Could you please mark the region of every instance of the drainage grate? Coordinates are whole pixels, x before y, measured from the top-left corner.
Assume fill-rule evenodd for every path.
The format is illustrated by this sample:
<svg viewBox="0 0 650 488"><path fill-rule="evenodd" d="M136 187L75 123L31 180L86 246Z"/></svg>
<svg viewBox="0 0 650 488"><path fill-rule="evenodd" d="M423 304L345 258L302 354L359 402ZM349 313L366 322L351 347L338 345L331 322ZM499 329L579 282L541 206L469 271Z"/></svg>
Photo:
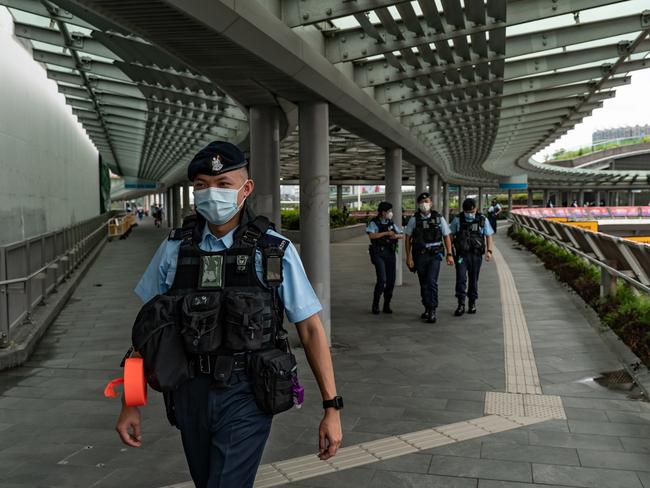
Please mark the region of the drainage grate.
<svg viewBox="0 0 650 488"><path fill-rule="evenodd" d="M618 370L620 371L604 372L600 377L594 378L597 383L604 387L621 389L621 388L628 389L632 388L634 381L632 377L628 374L626 370Z"/></svg>

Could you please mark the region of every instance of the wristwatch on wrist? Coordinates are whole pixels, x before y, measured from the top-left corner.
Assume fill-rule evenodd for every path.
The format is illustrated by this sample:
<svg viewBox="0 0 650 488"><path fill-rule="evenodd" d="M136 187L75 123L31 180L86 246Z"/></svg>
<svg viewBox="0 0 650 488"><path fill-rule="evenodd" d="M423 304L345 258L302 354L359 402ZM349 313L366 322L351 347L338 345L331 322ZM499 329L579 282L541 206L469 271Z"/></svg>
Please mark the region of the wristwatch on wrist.
<svg viewBox="0 0 650 488"><path fill-rule="evenodd" d="M453 254L452 253L448 253L447 252L446 257L453 257Z"/></svg>
<svg viewBox="0 0 650 488"><path fill-rule="evenodd" d="M323 407L324 409L333 408L337 410L339 410L343 408L343 398L340 396L335 396L333 399L329 400L324 400L323 403Z"/></svg>
<svg viewBox="0 0 650 488"><path fill-rule="evenodd" d="M488 249L487 252L491 254L493 254L493 251L490 249Z"/></svg>

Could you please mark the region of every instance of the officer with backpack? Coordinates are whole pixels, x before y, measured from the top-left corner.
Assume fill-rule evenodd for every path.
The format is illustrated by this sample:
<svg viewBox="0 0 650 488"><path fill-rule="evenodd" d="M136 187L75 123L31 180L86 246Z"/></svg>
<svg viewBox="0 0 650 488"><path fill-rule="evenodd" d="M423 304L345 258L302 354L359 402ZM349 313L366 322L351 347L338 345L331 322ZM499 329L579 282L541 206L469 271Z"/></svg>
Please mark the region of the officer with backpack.
<svg viewBox="0 0 650 488"><path fill-rule="evenodd" d="M369 223L366 231L371 242L369 249L371 261L375 268L377 281L374 289L372 306L371 310L373 314L380 314L379 304L382 293L384 300L382 309L384 313L393 313L390 307L396 276L396 255L398 240L403 238L401 227L393 222L392 204L388 202L380 202L378 206L378 213Z"/></svg>
<svg viewBox="0 0 650 488"><path fill-rule="evenodd" d="M145 304L134 324L132 339L135 350L143 359L147 382L163 392L168 419L179 428L192 479L198 488L252 488L274 415L301 402L303 392L297 378L295 357L291 354L283 322L284 314L294 323L322 395L324 414L319 430L319 457L325 460L335 455L342 439L340 416L343 400L337 394L329 346L318 314L321 306L308 280L296 249L288 240L276 232L266 218L254 216L245 203L255 186L248 173L247 160L239 148L227 142L213 142L195 155L188 167L188 179L193 183L196 214L186 217L182 229L175 229L160 246L135 290ZM133 448L143 445L139 410L123 404L116 428L123 442Z"/></svg>
<svg viewBox="0 0 650 488"><path fill-rule="evenodd" d="M449 226L444 217L432 209L432 198L428 192L422 192L416 199L417 209L414 215L409 221L405 230L406 237L405 242L406 260L408 268L417 271L420 287L422 303L425 309L420 318L428 323L435 323L437 319L436 314L436 309L438 305L438 279L441 260L445 258L448 265L454 265Z"/></svg>
<svg viewBox="0 0 650 488"><path fill-rule="evenodd" d="M476 313L476 302L478 298L478 282L483 256L487 262L491 261L493 250L493 237L494 231L485 216L477 212L475 199L467 198L462 203L462 213L455 217L450 226L454 245L456 269L456 297L459 303L454 315L461 316L465 313L465 300L469 295L469 301L467 313L472 314Z"/></svg>

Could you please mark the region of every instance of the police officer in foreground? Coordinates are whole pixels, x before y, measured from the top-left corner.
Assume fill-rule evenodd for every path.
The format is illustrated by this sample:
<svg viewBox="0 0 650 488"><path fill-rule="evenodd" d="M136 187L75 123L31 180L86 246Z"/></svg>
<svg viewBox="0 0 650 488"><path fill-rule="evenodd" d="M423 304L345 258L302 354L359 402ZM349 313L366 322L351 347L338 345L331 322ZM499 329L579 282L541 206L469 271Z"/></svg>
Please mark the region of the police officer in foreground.
<svg viewBox="0 0 650 488"><path fill-rule="evenodd" d="M436 323L436 309L438 305L438 278L441 262L444 256L448 265L454 265L451 243L450 229L444 217L432 209L432 201L430 193L422 192L416 199L417 209L414 215L409 221L405 230L406 237L405 241L406 261L409 269L417 271L421 292L422 303L425 309L420 317L428 323Z"/></svg>
<svg viewBox="0 0 650 488"><path fill-rule="evenodd" d="M398 240L403 238L401 228L393 222L392 204L388 202L380 202L378 206L378 213L369 223L366 231L371 243L369 249L372 264L375 266L377 282L374 289L372 307L372 314L380 314L379 304L382 293L384 297L383 313L393 313L390 307L396 276L396 256Z"/></svg>
<svg viewBox="0 0 650 488"><path fill-rule="evenodd" d="M339 409L344 405L337 394L330 352L318 313L321 306L308 280L295 247L273 229L265 217L255 217L245 204L254 187L244 155L236 146L226 142L212 142L197 154L188 166L188 178L193 183L196 214L185 218L182 229L176 229L160 246L135 290L145 304L134 324L133 336L135 349L143 357L147 373L147 361L156 363L155 379L163 392L169 420L179 428L191 475L196 486L202 488L247 488L252 486L270 430L273 414L291 407L300 391L295 374L295 358L288 351L288 342L282 324L285 311L289 321L296 323L299 336L323 398L324 415L319 427L319 457L325 460L335 455L342 439ZM125 406L124 402L116 428L123 442L132 447L142 446L141 420L138 408ZM167 335L155 335L163 324L147 325L153 330L143 338L137 327L146 310L160 319L174 317L177 322ZM161 348L165 348L165 357L155 359ZM182 338L180 351L177 343L178 329ZM151 345L150 334L155 336L155 347ZM167 363L177 361L172 369Z"/></svg>
<svg viewBox="0 0 650 488"><path fill-rule="evenodd" d="M478 297L478 281L483 255L488 262L492 260L493 238L494 231L485 216L477 212L475 199L467 198L462 203L462 213L455 217L450 226L453 238L456 268L456 296L458 300L458 306L455 312L455 316L462 316L465 312L465 299L469 295L468 313L472 314L476 313L476 301Z"/></svg>

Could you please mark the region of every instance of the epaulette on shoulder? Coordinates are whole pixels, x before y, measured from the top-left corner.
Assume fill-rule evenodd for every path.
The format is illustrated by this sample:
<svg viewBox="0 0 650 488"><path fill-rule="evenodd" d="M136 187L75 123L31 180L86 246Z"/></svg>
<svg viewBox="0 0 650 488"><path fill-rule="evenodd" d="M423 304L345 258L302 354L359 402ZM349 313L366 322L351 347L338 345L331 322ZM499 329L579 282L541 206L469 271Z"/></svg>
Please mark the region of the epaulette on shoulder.
<svg viewBox="0 0 650 488"><path fill-rule="evenodd" d="M180 228L176 228L171 231L168 237L168 240L182 240L184 239L192 236L192 229Z"/></svg>
<svg viewBox="0 0 650 488"><path fill-rule="evenodd" d="M290 243L288 239L267 233L259 239L257 245L263 248L268 247L277 247L283 251L287 248Z"/></svg>

